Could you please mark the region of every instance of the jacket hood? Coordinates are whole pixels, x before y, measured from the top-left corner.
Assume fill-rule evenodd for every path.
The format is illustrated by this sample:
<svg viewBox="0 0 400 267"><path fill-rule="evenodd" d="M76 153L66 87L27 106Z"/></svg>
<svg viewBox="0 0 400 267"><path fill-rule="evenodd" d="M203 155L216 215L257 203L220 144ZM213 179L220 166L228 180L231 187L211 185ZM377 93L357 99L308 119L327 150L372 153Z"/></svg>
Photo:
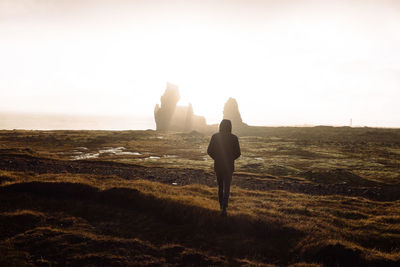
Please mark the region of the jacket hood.
<svg viewBox="0 0 400 267"><path fill-rule="evenodd" d="M232 129L232 125L230 120L224 119L223 119L220 124L219 127L219 132L222 133L231 133Z"/></svg>

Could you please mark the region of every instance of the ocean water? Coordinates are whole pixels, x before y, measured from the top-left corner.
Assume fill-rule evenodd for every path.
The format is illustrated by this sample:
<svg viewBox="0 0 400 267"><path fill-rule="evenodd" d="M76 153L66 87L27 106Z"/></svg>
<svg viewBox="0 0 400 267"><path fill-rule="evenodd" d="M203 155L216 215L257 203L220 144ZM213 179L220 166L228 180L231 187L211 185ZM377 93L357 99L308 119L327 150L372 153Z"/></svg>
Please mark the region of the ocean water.
<svg viewBox="0 0 400 267"><path fill-rule="evenodd" d="M29 113L14 113L0 112L0 129L3 130L24 129L31 130L138 130L155 129L154 117L136 116L135 115L129 116L118 116L74 115L51 114Z"/></svg>

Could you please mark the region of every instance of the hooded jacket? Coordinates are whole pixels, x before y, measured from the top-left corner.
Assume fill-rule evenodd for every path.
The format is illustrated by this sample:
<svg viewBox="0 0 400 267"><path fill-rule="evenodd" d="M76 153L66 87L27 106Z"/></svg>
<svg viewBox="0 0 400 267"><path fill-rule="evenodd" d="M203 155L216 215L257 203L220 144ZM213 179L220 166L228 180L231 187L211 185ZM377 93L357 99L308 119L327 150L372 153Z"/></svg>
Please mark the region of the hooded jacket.
<svg viewBox="0 0 400 267"><path fill-rule="evenodd" d="M240 157L241 153L239 144L237 136L231 133L232 128L231 121L223 119L220 124L219 129L219 133L214 134L211 139L208 147L207 152L210 157L214 159L214 171L219 172L233 173L234 169L234 161Z"/></svg>

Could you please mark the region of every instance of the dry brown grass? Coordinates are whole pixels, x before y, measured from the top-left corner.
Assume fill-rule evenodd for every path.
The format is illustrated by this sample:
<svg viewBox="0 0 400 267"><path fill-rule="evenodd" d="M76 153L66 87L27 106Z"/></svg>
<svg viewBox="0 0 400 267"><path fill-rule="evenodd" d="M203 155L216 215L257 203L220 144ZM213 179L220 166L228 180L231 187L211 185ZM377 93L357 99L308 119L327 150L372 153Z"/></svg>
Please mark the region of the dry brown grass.
<svg viewBox="0 0 400 267"><path fill-rule="evenodd" d="M193 248L203 255L211 255L217 251L217 259L230 258L237 254L236 264L246 258L250 265L260 262L287 264L298 261L342 265L347 263L373 265L377 264L390 265L400 262L400 201L382 202L372 201L361 198L338 196L314 196L283 191L270 191L266 192L246 190L233 186L228 221L222 221L218 214L216 195L216 188L199 185L175 186L142 180L131 181L115 177L97 177L93 175L50 174L27 176L23 173L1 171L1 177L9 177L9 181L3 183L3 188L12 187L13 184L27 186L22 192L33 193L37 196L44 196L52 202L45 212L20 202L14 210L3 211L1 216L15 221L17 225L22 221L48 221L48 217L59 217L52 213L62 205L74 205L74 199L70 199L71 195L78 199L87 197L90 201L92 192L107 192L105 203L101 202L85 211L93 214L82 216L81 211L71 216L78 221L88 221L87 217L105 217L93 219L115 224L112 218L124 217L127 207L140 203L140 213L161 213L160 222L146 219L146 224L153 223L147 231L156 236L151 238L149 233L143 235L153 243L158 243L157 238L164 233L166 243L177 243L186 248ZM118 222L119 229L105 231L96 223L85 223L76 228L74 235L79 235L81 239L92 232L87 229L94 228L97 240L134 235L135 231L130 228L129 221ZM33 189L29 185L33 182L59 184L59 187L49 187L53 193L46 192L46 187L41 188L42 184ZM62 231L64 237L68 231L62 227L55 230L49 225L46 231ZM239 254L236 248L238 244L247 247ZM219 233L222 222L227 228L226 232ZM114 202L112 211L109 206L101 205ZM141 197L140 201L133 196L138 192ZM197 236L193 238L185 237L189 233ZM75 183L79 188L68 188ZM72 212L62 209L63 214ZM164 245L160 242L157 249ZM19 204L25 209L19 210ZM23 231L28 230L21 226Z"/></svg>

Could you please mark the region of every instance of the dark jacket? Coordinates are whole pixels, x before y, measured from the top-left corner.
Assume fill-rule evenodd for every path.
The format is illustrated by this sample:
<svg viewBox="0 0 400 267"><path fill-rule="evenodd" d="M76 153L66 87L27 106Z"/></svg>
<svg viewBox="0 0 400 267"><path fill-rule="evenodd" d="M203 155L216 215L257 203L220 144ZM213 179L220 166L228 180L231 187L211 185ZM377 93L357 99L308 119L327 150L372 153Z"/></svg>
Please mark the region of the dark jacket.
<svg viewBox="0 0 400 267"><path fill-rule="evenodd" d="M220 125L219 133L214 134L211 139L208 147L207 152L210 157L214 159L214 170L217 172L222 172L233 173L234 169L234 161L241 156L240 148L237 136L231 133L231 122L228 120L223 120Z"/></svg>

